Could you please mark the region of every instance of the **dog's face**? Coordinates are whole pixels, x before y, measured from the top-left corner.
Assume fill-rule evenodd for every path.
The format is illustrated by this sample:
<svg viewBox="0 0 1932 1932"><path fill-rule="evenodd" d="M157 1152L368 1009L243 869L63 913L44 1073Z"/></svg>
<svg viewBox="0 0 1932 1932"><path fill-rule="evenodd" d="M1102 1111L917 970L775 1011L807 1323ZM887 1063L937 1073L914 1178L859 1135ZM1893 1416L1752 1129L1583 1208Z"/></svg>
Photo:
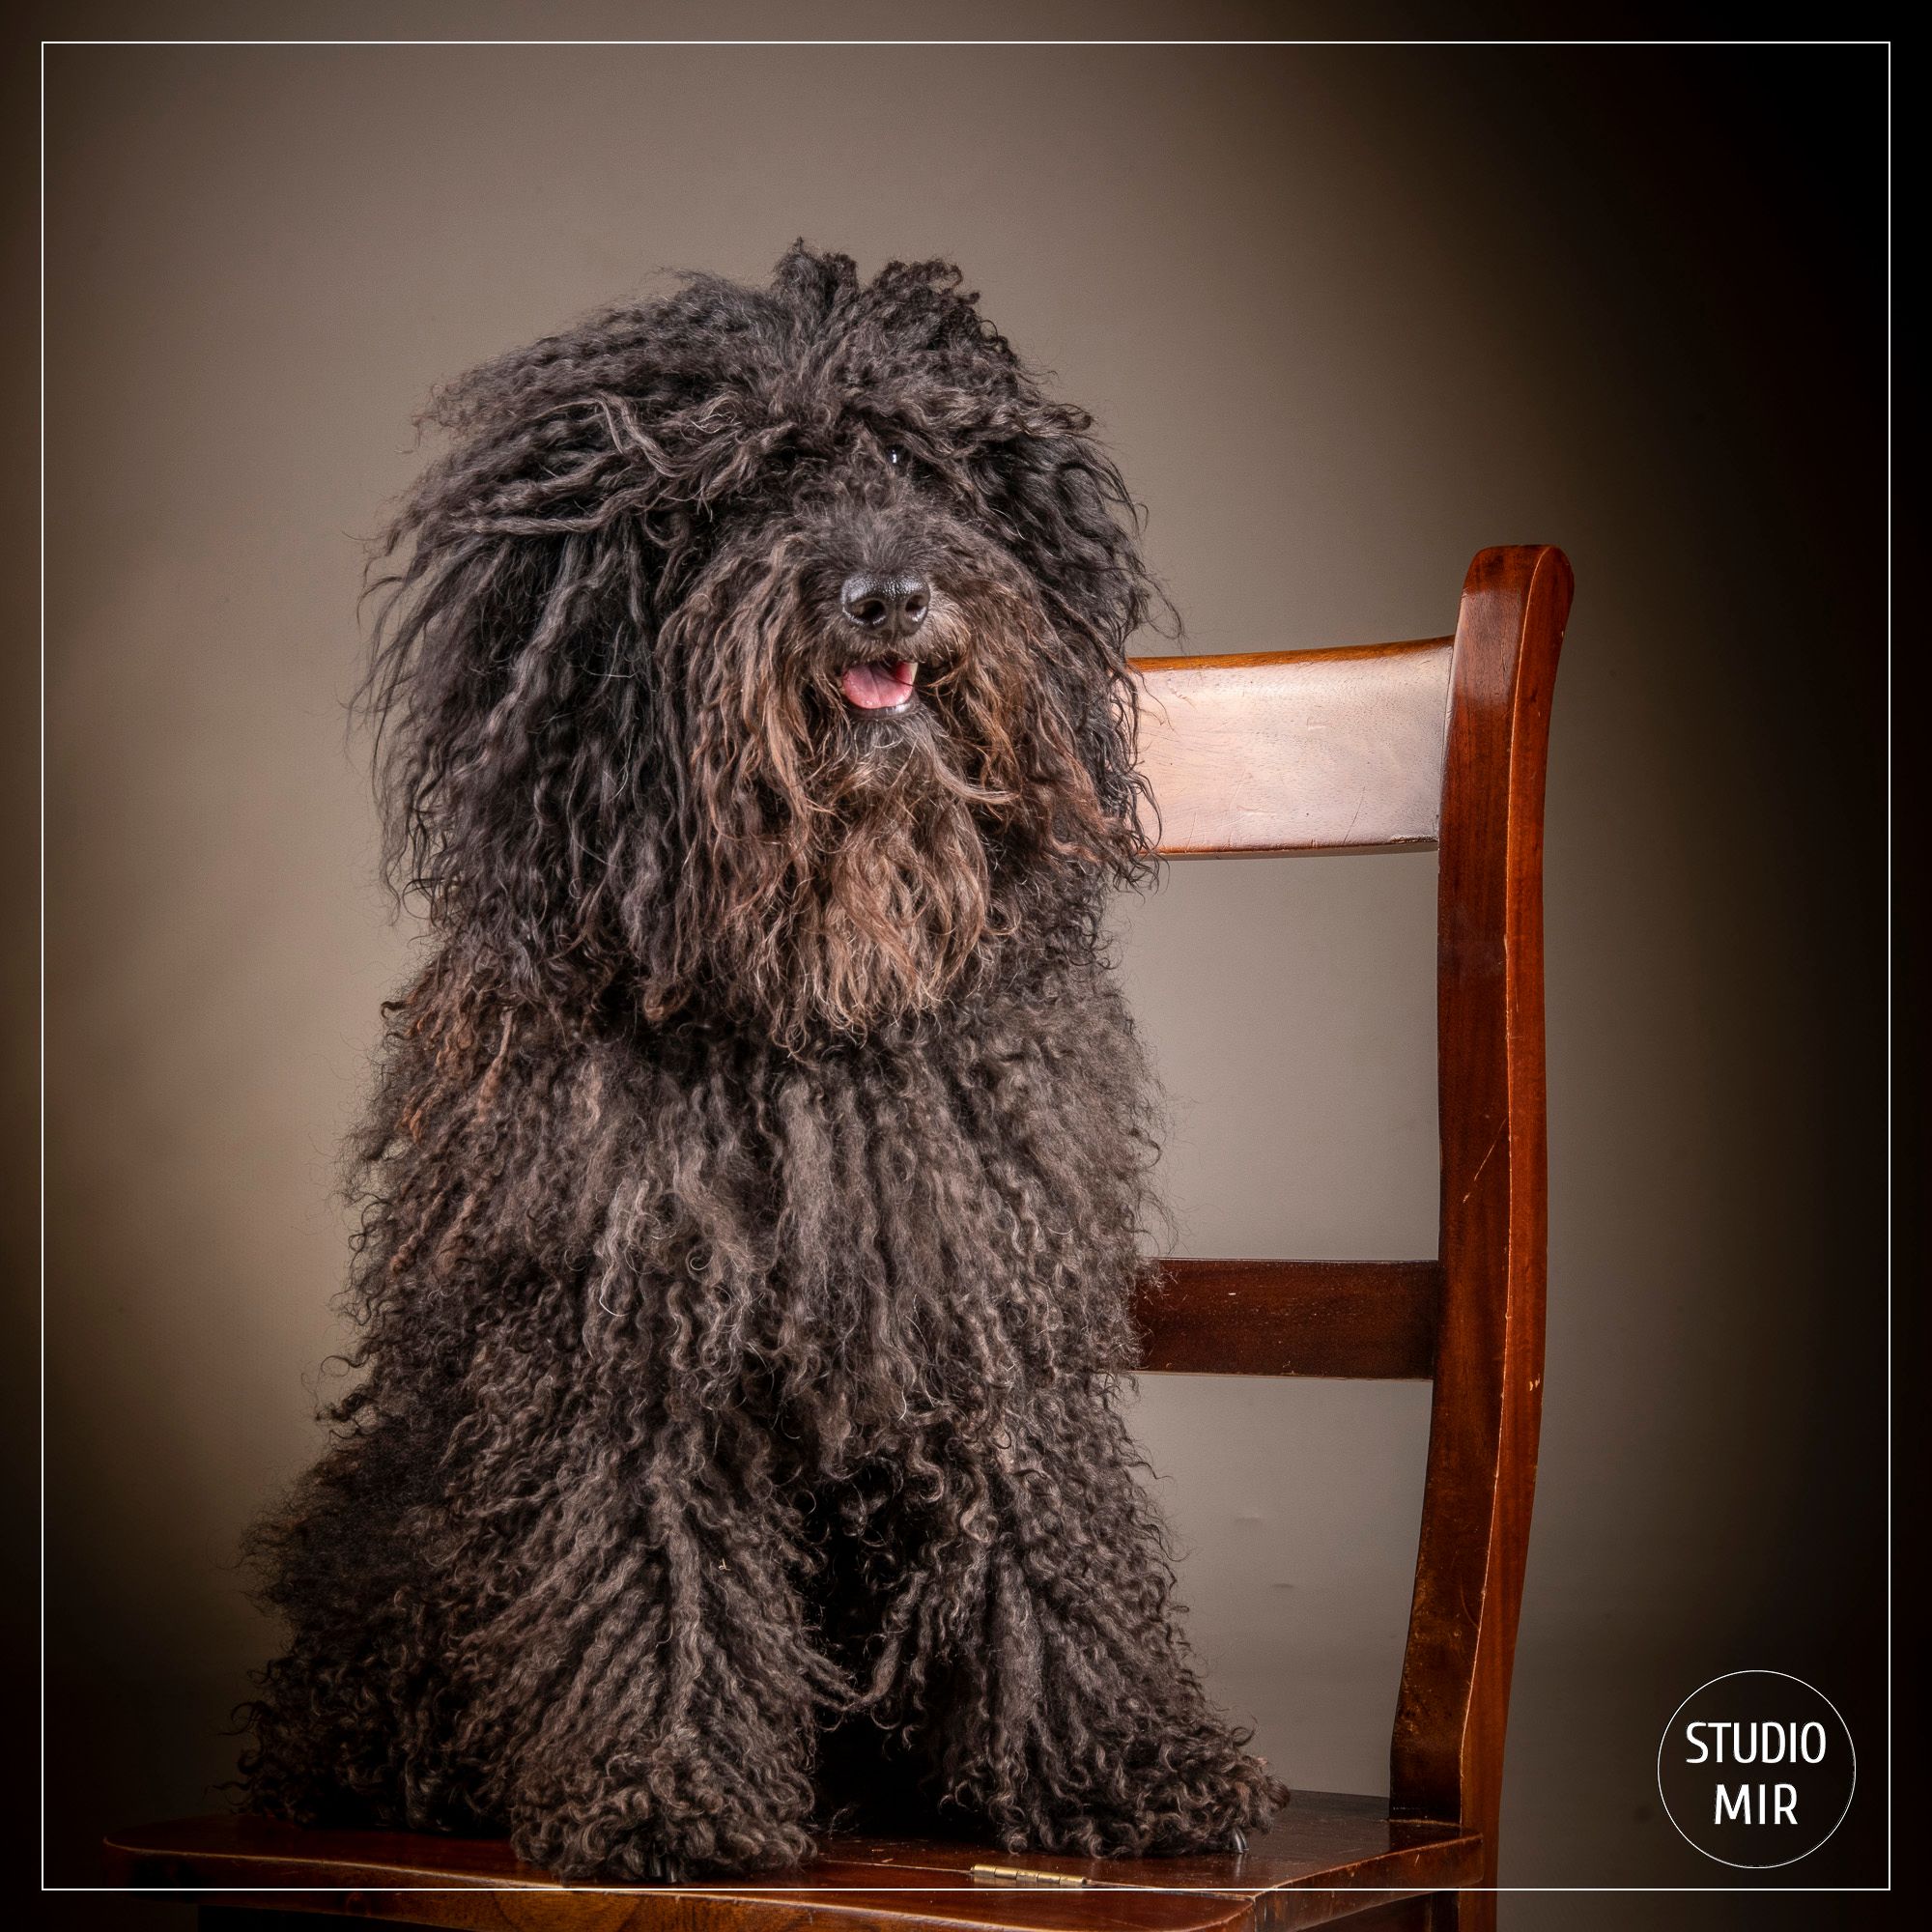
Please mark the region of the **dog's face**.
<svg viewBox="0 0 1932 1932"><path fill-rule="evenodd" d="M649 1017L722 1011L788 1040L866 1030L937 1006L989 949L1090 934L1099 885L1140 864L1126 642L1150 600L1123 485L1077 411L1050 402L943 265L894 265L862 288L848 260L799 248L765 290L698 278L665 302L608 314L469 377L431 412L456 437L390 532L397 554L371 690L390 732L391 830L440 920L459 928L495 990L567 999L630 991Z"/></svg>

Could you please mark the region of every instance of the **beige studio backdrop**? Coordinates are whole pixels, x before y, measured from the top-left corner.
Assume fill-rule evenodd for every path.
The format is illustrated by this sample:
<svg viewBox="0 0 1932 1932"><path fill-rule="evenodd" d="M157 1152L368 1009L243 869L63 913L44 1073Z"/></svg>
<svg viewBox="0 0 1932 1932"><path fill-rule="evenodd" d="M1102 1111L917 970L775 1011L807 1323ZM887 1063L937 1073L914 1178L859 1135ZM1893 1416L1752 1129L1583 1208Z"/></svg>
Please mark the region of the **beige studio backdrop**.
<svg viewBox="0 0 1932 1932"><path fill-rule="evenodd" d="M211 1806L235 1743L218 1730L270 1640L233 1568L251 1513L310 1456L316 1367L343 1338L328 1309L346 1265L337 1151L368 1081L381 1004L409 973L412 933L375 886L366 746L347 738L361 545L424 456L410 422L433 384L587 309L696 266L759 278L796 235L857 256L947 256L961 263L987 314L1093 412L1149 514L1151 557L1205 652L1441 634L1470 554L1493 542L1556 541L1579 582L1558 684L1548 811L1550 1363L1505 1816L1505 1879L1521 1884L1716 1882L1655 1804L1657 1734L1677 1701L1710 1675L1751 1665L1810 1676L1870 1743L1866 1806L1798 1877L1873 1875L1882 1807L1880 1281L1872 1083L1881 606L1827 566L1873 517L1882 392L1869 358L1880 289L1848 239L1820 241L1776 157L1779 104L1803 64L1726 76L1720 54L1470 49L136 47L53 49L47 63L49 1876L84 1883L106 1825ZM1120 923L1126 977L1174 1101L1166 1170L1184 1252L1412 1257L1434 1252L1433 855L1178 867ZM1173 1519L1193 1631L1217 1692L1257 1725L1261 1748L1304 1786L1384 1789L1427 1431L1427 1388L1150 1378L1137 1421ZM1879 84L1847 54L1817 54L1812 100ZM1802 247L1844 247L1830 302L1792 270ZM1510 1923L1577 1922L1561 1900L1513 1900ZM1829 796L1851 839L1826 838L1801 801ZM1836 356L1828 397L1798 379Z"/></svg>

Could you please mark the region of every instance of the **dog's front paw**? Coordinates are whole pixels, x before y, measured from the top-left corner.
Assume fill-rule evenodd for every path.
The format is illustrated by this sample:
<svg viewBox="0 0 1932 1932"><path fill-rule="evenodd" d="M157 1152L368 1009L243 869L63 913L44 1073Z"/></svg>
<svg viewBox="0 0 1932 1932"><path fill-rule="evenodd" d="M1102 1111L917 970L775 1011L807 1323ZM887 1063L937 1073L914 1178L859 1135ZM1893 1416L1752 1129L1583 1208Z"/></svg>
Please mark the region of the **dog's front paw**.
<svg viewBox="0 0 1932 1932"><path fill-rule="evenodd" d="M1289 1801L1288 1789L1271 1775L1264 1761L1246 1753L1231 1741L1219 1741L1195 1761L1154 1771L1140 1783L1133 1815L1122 1821L1137 1850L1159 1854L1246 1851L1248 1834L1265 1828L1277 1809Z"/></svg>
<svg viewBox="0 0 1932 1932"><path fill-rule="evenodd" d="M581 1775L550 1792L526 1789L512 1826L511 1846L526 1861L563 1878L611 1877L648 1882L678 1883L716 1875L794 1866L810 1860L815 1847L805 1822L813 1797L810 1780L792 1765L747 1766L722 1763L696 1750L615 1754L592 1775Z"/></svg>
<svg viewBox="0 0 1932 1932"><path fill-rule="evenodd" d="M1231 1736L1210 1733L1149 1747L1122 1776L1097 1776L1080 1793L1041 1794L1019 1809L1032 1815L1008 1818L1004 1834L1016 1850L1022 1847L1104 1858L1208 1852L1244 1852L1249 1833L1263 1829L1290 1795L1262 1760L1247 1754Z"/></svg>

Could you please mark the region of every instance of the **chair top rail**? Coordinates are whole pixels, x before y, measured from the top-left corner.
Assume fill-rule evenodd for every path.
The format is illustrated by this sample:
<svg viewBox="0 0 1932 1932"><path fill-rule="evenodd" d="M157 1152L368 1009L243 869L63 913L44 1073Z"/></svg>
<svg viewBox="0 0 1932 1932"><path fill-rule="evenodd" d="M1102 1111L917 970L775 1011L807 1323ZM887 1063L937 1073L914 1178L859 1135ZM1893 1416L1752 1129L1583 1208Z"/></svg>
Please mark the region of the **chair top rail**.
<svg viewBox="0 0 1932 1932"><path fill-rule="evenodd" d="M1426 848L1435 843L1440 820L1453 639L1321 650L1135 660L1141 686L1141 767L1151 788L1159 823L1158 851L1169 859Z"/></svg>

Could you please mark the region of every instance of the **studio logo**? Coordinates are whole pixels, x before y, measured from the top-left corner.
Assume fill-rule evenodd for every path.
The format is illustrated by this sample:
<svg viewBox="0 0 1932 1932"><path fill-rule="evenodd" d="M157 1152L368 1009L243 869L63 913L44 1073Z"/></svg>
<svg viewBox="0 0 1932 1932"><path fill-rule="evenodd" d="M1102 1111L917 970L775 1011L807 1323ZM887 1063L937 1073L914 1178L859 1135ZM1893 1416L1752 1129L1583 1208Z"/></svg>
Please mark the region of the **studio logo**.
<svg viewBox="0 0 1932 1932"><path fill-rule="evenodd" d="M1849 1808L1856 1782L1856 1757L1848 1728L1833 1704L1802 1679L1772 1670L1746 1670L1712 1679L1684 1701L1665 1727L1658 1757L1658 1783L1664 1809L1680 1834L1704 1855L1735 1868L1761 1869L1792 1863L1819 1848L1835 1831Z"/></svg>

